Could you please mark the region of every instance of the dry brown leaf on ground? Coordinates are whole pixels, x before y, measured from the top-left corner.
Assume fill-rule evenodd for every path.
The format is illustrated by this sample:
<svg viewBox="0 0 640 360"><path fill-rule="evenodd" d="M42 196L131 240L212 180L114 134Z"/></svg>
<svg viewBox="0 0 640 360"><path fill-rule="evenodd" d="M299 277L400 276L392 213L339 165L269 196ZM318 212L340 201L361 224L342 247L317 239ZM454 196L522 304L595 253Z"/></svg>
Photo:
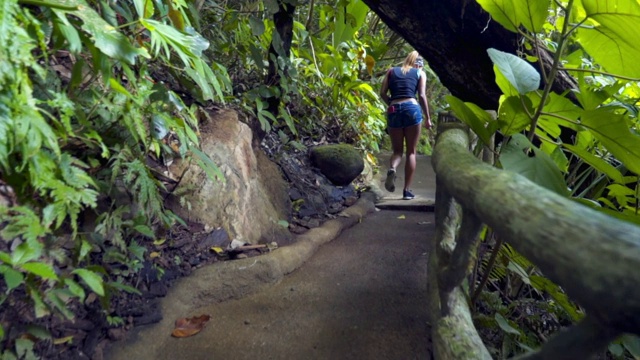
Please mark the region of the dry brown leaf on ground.
<svg viewBox="0 0 640 360"><path fill-rule="evenodd" d="M175 321L175 327L171 335L175 337L182 338L192 336L196 334L202 330L210 319L210 315L202 315L189 318L181 318Z"/></svg>

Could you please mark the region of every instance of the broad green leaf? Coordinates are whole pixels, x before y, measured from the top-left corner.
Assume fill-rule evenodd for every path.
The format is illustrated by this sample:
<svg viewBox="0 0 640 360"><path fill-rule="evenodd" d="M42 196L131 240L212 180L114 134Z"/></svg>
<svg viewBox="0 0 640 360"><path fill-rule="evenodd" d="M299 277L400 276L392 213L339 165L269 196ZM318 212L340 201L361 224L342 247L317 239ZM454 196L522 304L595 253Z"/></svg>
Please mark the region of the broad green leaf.
<svg viewBox="0 0 640 360"><path fill-rule="evenodd" d="M66 17L64 12L57 10L52 10L57 16L53 19L53 23L60 33L68 43L68 50L75 54L79 53L82 48L82 43L80 37L76 28L72 26Z"/></svg>
<svg viewBox="0 0 640 360"><path fill-rule="evenodd" d="M547 141L543 141L540 148L551 157L554 162L563 173L567 173L569 169L569 161L565 153L560 146L554 143Z"/></svg>
<svg viewBox="0 0 640 360"><path fill-rule="evenodd" d="M526 128L531 124L531 120L528 114L533 114L534 112L531 101L528 97L511 96L506 98L502 98L498 112L498 121L500 125L500 130L504 136L510 136L520 132Z"/></svg>
<svg viewBox="0 0 640 360"><path fill-rule="evenodd" d="M516 335L521 335L520 331L510 325L506 319L499 313L495 313L495 319L498 325L501 329L507 333L513 334Z"/></svg>
<svg viewBox="0 0 640 360"><path fill-rule="evenodd" d="M50 315L50 310L44 302L39 292L35 289L29 287L29 294L34 304L34 308L36 317L39 318Z"/></svg>
<svg viewBox="0 0 640 360"><path fill-rule="evenodd" d="M6 265L0 265L0 273L2 273L4 277L5 282L7 285L7 292L21 285L24 279L24 277L22 273Z"/></svg>
<svg viewBox="0 0 640 360"><path fill-rule="evenodd" d="M581 118L583 125L588 128L599 141L619 160L631 171L636 174L640 174L640 136L633 134L630 130L624 116L613 113L611 109L605 108L600 108L595 110L585 111Z"/></svg>
<svg viewBox="0 0 640 360"><path fill-rule="evenodd" d="M115 79L114 78L110 78L109 80L109 84L112 89L128 97L128 98L132 98L132 96L130 92Z"/></svg>
<svg viewBox="0 0 640 360"><path fill-rule="evenodd" d="M171 57L169 46L176 52L185 65L190 66L190 60L201 56L203 51L209 47L209 42L200 35L192 35L182 32L171 26L155 20L149 19L141 19L140 22L149 32L151 36L151 45L154 56L157 56L161 49L167 58Z"/></svg>
<svg viewBox="0 0 640 360"><path fill-rule="evenodd" d="M41 340L45 340L50 339L52 338L51 334L47 329L46 327L38 325L33 325L33 324L27 326L27 332L32 335Z"/></svg>
<svg viewBox="0 0 640 360"><path fill-rule="evenodd" d="M522 134L514 134L510 141L504 147L500 155L500 161L505 170L512 171L524 176L535 183L566 197L569 193L561 171L552 159L547 154L536 147Z"/></svg>
<svg viewBox="0 0 640 360"><path fill-rule="evenodd" d="M144 18L148 18L154 15L155 9L153 4L153 0L134 0L134 5L136 9L136 11L139 17Z"/></svg>
<svg viewBox="0 0 640 360"><path fill-rule="evenodd" d="M65 278L67 279L64 279L64 283L67 287L71 294L72 294L80 299L80 301L84 301L85 297L85 292L83 288L76 282L69 278Z"/></svg>
<svg viewBox="0 0 640 360"><path fill-rule="evenodd" d="M627 334L622 337L622 343L624 346L635 359L640 359L640 339L637 335Z"/></svg>
<svg viewBox="0 0 640 360"><path fill-rule="evenodd" d="M615 358L623 358L624 353L624 349L623 346L617 343L611 343L610 345L609 343L608 349Z"/></svg>
<svg viewBox="0 0 640 360"><path fill-rule="evenodd" d="M37 262L30 262L21 265L22 268L28 272L36 275L41 277L41 278L53 280L58 280L58 277L55 272L52 266L48 264Z"/></svg>
<svg viewBox="0 0 640 360"><path fill-rule="evenodd" d="M10 254L6 253L7 252L0 251L0 262L2 262L6 264L12 264L11 259L11 258Z"/></svg>
<svg viewBox="0 0 640 360"><path fill-rule="evenodd" d="M511 84L516 88L519 94L523 95L531 91L537 90L540 85L540 75L533 66L526 61L514 55L491 48L487 50L487 51L492 61L502 75L506 77Z"/></svg>
<svg viewBox="0 0 640 360"><path fill-rule="evenodd" d="M635 191L625 186L618 184L613 184L606 187L609 191L608 198L615 197L616 201L619 206L627 206L630 204L635 203Z"/></svg>
<svg viewBox="0 0 640 360"><path fill-rule="evenodd" d="M569 128L575 130L579 130L578 119L582 113L582 109L566 98L554 93L550 93L546 103L543 108L543 112L538 121L538 125L556 139L560 136L561 131L560 127ZM534 107L537 107L539 102L539 98L534 100Z"/></svg>
<svg viewBox="0 0 640 360"><path fill-rule="evenodd" d="M75 269L72 273L77 275L88 285L91 290L100 296L104 296L105 294L104 290L103 281L101 277L96 273L92 271L85 269Z"/></svg>
<svg viewBox="0 0 640 360"><path fill-rule="evenodd" d="M603 104L607 99L611 97L611 94L606 92L603 88L596 88L592 85L588 84L585 80L584 73L579 73L577 77L578 79L578 90L574 90L574 94L580 103L581 107L586 110L593 110L597 108Z"/></svg>
<svg viewBox="0 0 640 360"><path fill-rule="evenodd" d="M66 303L66 299L70 298L70 292L65 289L54 289L46 292L46 297L49 301L49 303L53 304L56 309L66 318L70 320L74 318L74 314L68 307Z"/></svg>
<svg viewBox="0 0 640 360"><path fill-rule="evenodd" d="M361 28L365 20L369 10L369 8L362 0L356 0L354 1L349 1L345 8L339 5L335 10L335 30L333 36L333 45L336 47L343 42L352 40L357 31Z"/></svg>
<svg viewBox="0 0 640 360"><path fill-rule="evenodd" d="M484 117L479 113L473 110L472 107L478 107L471 103L465 103L456 97L451 95L447 95L445 100L450 104L451 108L458 118L471 127L471 128L486 145L490 144L490 137L491 135L485 126L490 121L494 121L486 111L482 111L486 117Z"/></svg>
<svg viewBox="0 0 640 360"><path fill-rule="evenodd" d="M249 22L252 32L253 35L258 37L262 35L265 31L265 25L263 21L259 18L251 16L250 18L249 16Z"/></svg>
<svg viewBox="0 0 640 360"><path fill-rule="evenodd" d="M582 4L586 13L587 19L586 23L577 30L577 38L584 49L596 62L604 67L607 71L618 75L631 77L640 78L640 48L638 44L640 40L640 2L631 0L582 0Z"/></svg>
<svg viewBox="0 0 640 360"><path fill-rule="evenodd" d="M138 56L149 57L146 49L133 46L129 40L119 31L108 23L90 6L83 0L46 0L50 3L63 6L77 6L77 10L73 11L65 11L66 14L80 18L83 22L82 29L86 31L91 37L96 48L108 56L125 62L129 64L135 64L135 61Z"/></svg>
<svg viewBox="0 0 640 360"><path fill-rule="evenodd" d="M549 7L551 2L550 0L477 0L484 10L491 14L492 19L496 21L509 30L513 32L518 32L518 27L523 26L531 32L540 32L547 19Z"/></svg>
<svg viewBox="0 0 640 360"><path fill-rule="evenodd" d="M34 348L35 344L32 340L25 337L26 338L19 338L15 340L15 348L16 354L19 359L33 360L38 359L34 352Z"/></svg>
<svg viewBox="0 0 640 360"><path fill-rule="evenodd" d="M166 0L164 1L168 8L168 16L171 20L172 23L174 27L181 31L185 31L185 20L182 14L179 9L176 9L173 4L173 0Z"/></svg>
<svg viewBox="0 0 640 360"><path fill-rule="evenodd" d="M154 238L155 236L154 232L148 226L144 225L136 225L134 228L137 232L150 238Z"/></svg>
<svg viewBox="0 0 640 360"><path fill-rule="evenodd" d="M31 246L27 243L23 243L18 246L11 254L12 258L11 262L14 266L23 264L29 261L36 260L41 256L43 248L41 244L38 246Z"/></svg>
<svg viewBox="0 0 640 360"><path fill-rule="evenodd" d="M494 64L493 69L495 76L495 81L498 86L502 92L506 96L516 96L520 95L518 90L512 83L510 79L501 72L498 66Z"/></svg>
<svg viewBox="0 0 640 360"><path fill-rule="evenodd" d="M607 175L611 179L617 183L623 183L623 177L619 170L601 158L591 153L580 147L568 144L563 144L564 147L582 159L587 163L593 167L598 171Z"/></svg>

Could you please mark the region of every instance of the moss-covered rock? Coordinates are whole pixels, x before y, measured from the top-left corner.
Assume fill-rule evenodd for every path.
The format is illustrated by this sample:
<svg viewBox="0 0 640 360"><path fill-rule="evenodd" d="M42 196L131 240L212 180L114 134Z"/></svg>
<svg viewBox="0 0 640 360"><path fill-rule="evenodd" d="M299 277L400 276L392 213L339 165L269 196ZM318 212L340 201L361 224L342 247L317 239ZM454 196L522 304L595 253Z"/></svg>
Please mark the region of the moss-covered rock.
<svg viewBox="0 0 640 360"><path fill-rule="evenodd" d="M310 155L311 163L320 170L322 174L326 176L331 182L338 186L345 186L350 184L364 169L364 162L361 154L353 146L346 144L332 144L328 145L322 145L315 147L310 150Z"/></svg>

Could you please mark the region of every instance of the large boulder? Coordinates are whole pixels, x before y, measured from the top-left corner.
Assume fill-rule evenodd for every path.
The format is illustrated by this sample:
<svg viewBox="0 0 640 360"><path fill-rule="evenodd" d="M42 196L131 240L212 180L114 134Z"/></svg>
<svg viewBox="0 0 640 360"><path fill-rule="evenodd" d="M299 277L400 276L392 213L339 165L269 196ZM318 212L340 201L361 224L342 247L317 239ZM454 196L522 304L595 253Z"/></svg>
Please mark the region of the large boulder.
<svg viewBox="0 0 640 360"><path fill-rule="evenodd" d="M318 168L324 176L325 176L333 183L338 186L348 186L357 176L361 174L364 168L364 162L361 154L353 146L346 144L330 144L317 146L310 150L310 157L312 165Z"/></svg>
<svg viewBox="0 0 640 360"><path fill-rule="evenodd" d="M281 245L288 245L294 237L283 224L290 221L290 211L291 205L288 194L288 187L278 167L266 156L262 150L253 146L253 137L251 129L238 119L238 114L233 110L228 109L210 113L209 119L200 124L201 146L204 153L208 154L224 175L224 180L215 181L210 179L196 163L182 160L174 161L169 168L172 178L182 178L180 185L183 188L173 192L183 195L170 197L168 204L169 208L184 219L203 224L205 228L214 229L220 227L226 230L231 238L250 243L268 243L274 241Z"/></svg>

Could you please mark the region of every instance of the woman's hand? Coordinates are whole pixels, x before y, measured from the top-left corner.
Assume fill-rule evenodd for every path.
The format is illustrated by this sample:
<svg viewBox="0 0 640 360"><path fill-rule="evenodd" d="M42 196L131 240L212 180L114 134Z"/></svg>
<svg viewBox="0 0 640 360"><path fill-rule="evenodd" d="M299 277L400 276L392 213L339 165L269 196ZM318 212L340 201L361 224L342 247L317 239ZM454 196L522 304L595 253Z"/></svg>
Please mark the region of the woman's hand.
<svg viewBox="0 0 640 360"><path fill-rule="evenodd" d="M429 119L428 117L424 123L424 127L427 129L431 129L433 126L433 125L430 118Z"/></svg>

